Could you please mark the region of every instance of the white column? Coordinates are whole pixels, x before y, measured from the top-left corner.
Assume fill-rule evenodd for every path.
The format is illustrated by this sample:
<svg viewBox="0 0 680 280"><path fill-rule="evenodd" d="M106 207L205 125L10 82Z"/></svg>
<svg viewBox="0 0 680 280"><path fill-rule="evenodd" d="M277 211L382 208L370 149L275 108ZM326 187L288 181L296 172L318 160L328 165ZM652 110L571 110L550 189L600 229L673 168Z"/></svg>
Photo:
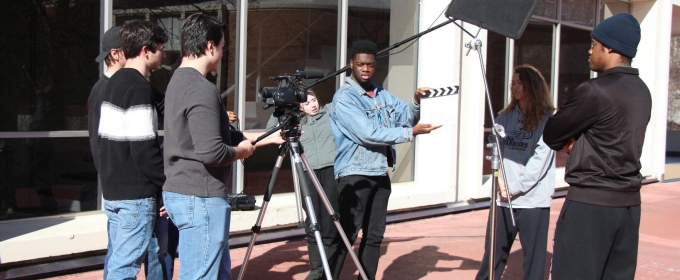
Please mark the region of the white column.
<svg viewBox="0 0 680 280"><path fill-rule="evenodd" d="M238 121L241 128L245 128L245 118L246 114L245 109L246 81L246 76L247 44L247 24L248 2L247 0L238 0L236 10L236 49L235 58L236 62L235 71L235 91L236 95L235 100L235 109L237 115L242 116ZM237 160L233 165L233 177L232 182L234 186L232 192L236 194L241 192L243 190L244 174L244 166Z"/></svg>
<svg viewBox="0 0 680 280"><path fill-rule="evenodd" d="M637 54L633 61L632 66L640 70L640 77L645 81L651 92L653 101L651 118L647 128L641 161L642 165L641 172L643 176L651 175L662 181L665 171L666 122L669 76L670 40L672 17L672 2L668 0L660 0L647 2L631 2L631 12L640 22L642 35Z"/></svg>
<svg viewBox="0 0 680 280"><path fill-rule="evenodd" d="M348 4L349 0L338 0L338 10L337 43L336 71L346 66L347 60L347 35L348 13ZM340 88L344 83L346 75L345 73L340 73L336 78L336 88Z"/></svg>
<svg viewBox="0 0 680 280"><path fill-rule="evenodd" d="M101 44L103 40L104 33L113 26L112 0L100 0L100 17L101 21L100 26L100 38L98 48L98 52L101 52ZM102 67L101 69L100 76L107 71L106 63L101 63Z"/></svg>
<svg viewBox="0 0 680 280"><path fill-rule="evenodd" d="M459 123L452 126L440 128L429 135L417 136L415 146L415 157L414 179L419 188L411 188L411 193L426 193L429 197L425 204L452 202L456 201L459 170ZM461 31L452 23L451 23L421 37L418 42L417 57L417 71L416 86L421 87L425 86L435 88L461 85L460 63L461 45ZM445 1L421 1L418 33L432 27L448 20L444 15L439 16L449 3ZM450 114L456 114L460 120L461 95L459 98L458 106L450 109ZM421 108L427 110L427 107Z"/></svg>
<svg viewBox="0 0 680 280"><path fill-rule="evenodd" d="M104 34L107 30L111 28L113 24L113 13L112 0L100 0L100 20L101 18L100 27L100 38L98 48L98 53L102 51L101 46L103 39ZM101 190L101 182L100 178L99 173L97 173L98 195L97 209L104 210L103 198L103 194ZM108 69L106 63L101 63L101 67L99 70L99 76L101 77Z"/></svg>

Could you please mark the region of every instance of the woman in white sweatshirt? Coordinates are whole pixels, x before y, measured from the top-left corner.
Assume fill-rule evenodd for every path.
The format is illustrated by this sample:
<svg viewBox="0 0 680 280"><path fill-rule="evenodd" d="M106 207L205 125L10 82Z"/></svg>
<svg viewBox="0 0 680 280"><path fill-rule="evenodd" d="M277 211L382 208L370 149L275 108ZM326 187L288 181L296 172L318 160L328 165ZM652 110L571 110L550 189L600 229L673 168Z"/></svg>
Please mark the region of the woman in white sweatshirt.
<svg viewBox="0 0 680 280"><path fill-rule="evenodd" d="M496 231L495 279L501 279L515 237L519 232L524 259L523 263L524 279L544 279L550 207L555 185L555 153L542 140L543 129L547 120L554 110L551 100L549 88L544 78L537 69L528 64L515 67L511 87L512 98L509 105L500 111L496 122L505 128L507 137L500 139L502 149L503 161L502 167L507 181L503 181L503 176L499 176L498 181L499 198L496 202L497 212ZM488 246L489 230L487 225L485 252L476 280L489 279ZM516 225L513 227L507 200L509 194L511 198Z"/></svg>

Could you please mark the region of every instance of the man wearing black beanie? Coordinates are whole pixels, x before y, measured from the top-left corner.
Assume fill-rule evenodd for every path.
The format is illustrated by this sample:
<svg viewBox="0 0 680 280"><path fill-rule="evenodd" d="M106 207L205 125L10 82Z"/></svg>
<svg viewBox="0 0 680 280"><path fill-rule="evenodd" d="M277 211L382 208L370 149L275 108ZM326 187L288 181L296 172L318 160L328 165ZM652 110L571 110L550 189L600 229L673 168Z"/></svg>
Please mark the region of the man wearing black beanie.
<svg viewBox="0 0 680 280"><path fill-rule="evenodd" d="M598 73L598 77L584 82L570 95L565 103L547 122L543 136L544 142L554 150L564 149L570 155L566 167L565 180L570 186L568 193L557 222L554 241L554 250L551 273L552 279L634 279L636 270L641 208L640 189L642 180L640 159L647 125L650 120L652 101L649 89L640 78L638 69L630 67L640 39L640 25L631 14L618 14L601 22L591 33L592 40L589 61L590 69Z"/></svg>

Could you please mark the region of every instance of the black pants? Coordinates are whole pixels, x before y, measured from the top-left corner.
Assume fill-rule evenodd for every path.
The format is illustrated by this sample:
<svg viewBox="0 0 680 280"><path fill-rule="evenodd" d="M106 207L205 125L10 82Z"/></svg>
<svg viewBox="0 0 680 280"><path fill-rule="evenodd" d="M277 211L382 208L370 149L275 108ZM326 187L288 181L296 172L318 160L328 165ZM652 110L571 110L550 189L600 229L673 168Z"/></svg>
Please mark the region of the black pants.
<svg viewBox="0 0 680 280"><path fill-rule="evenodd" d="M513 226L510 214L510 209L505 207L496 206L497 210L496 228L495 275L494 279L500 279L503 273L515 238L519 232L520 241L522 246L523 258L523 280L539 280L544 279L546 254L547 250L547 240L549 224L550 208L515 208L514 211L516 226ZM485 251L480 268L475 279L480 280L489 279L489 247L490 233L489 224L491 216L489 216L485 241Z"/></svg>
<svg viewBox="0 0 680 280"><path fill-rule="evenodd" d="M565 200L556 227L554 243L554 252L551 273L553 280L574 279L614 279L619 280L634 279L636 269L638 248L640 218L641 210L640 206L622 207L612 207L600 206Z"/></svg>
<svg viewBox="0 0 680 280"><path fill-rule="evenodd" d="M389 197L391 193L391 183L388 176L372 176L350 175L338 179L339 205L340 220L344 231L352 245L356 241L360 228L363 233L359 249L358 258L369 279L375 279L380 253L380 247L386 227L386 216ZM339 244L329 258L329 264L333 273L333 279L338 279L348 250L343 244Z"/></svg>
<svg viewBox="0 0 680 280"><path fill-rule="evenodd" d="M337 230L331 217L316 190L313 184L309 183L310 195L316 218L321 228L320 233L322 237L322 241L324 246L328 247L338 235ZM314 172L323 188L324 191L331 205L336 213L338 210L338 191L334 175L334 170L333 166L323 168L315 169ZM317 243L315 238L309 227L311 222L305 206L304 210L307 214L306 223L307 243L316 246Z"/></svg>

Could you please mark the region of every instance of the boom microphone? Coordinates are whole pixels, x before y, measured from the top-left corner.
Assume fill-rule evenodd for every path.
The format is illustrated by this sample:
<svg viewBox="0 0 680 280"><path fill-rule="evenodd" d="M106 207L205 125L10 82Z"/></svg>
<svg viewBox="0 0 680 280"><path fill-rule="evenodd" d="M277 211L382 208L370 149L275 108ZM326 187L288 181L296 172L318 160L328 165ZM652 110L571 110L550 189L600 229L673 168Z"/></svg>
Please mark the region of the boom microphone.
<svg viewBox="0 0 680 280"><path fill-rule="evenodd" d="M315 79L322 78L324 77L324 73L321 71L312 70L308 71L299 71L294 74L295 76L306 79Z"/></svg>

